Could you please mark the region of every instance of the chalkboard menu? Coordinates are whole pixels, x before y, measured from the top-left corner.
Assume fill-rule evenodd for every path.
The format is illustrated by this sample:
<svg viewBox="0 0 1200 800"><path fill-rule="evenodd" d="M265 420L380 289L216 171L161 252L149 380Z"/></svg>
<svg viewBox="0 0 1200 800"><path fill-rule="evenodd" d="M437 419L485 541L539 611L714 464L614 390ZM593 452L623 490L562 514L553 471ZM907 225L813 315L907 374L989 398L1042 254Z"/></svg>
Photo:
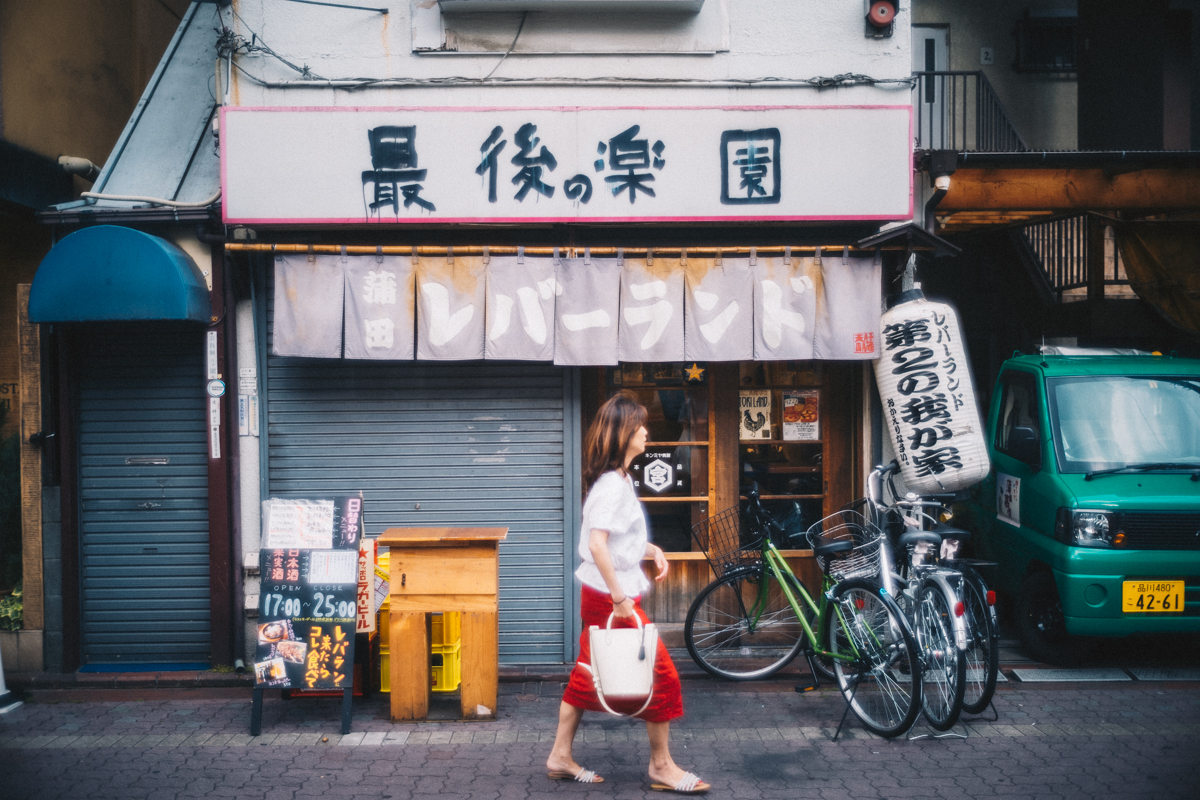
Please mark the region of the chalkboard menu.
<svg viewBox="0 0 1200 800"><path fill-rule="evenodd" d="M260 554L261 581L256 652L254 662L256 688L344 689L352 686L356 621L359 543L362 532L362 496L346 496L327 500L273 499L263 502L263 536Z"/></svg>

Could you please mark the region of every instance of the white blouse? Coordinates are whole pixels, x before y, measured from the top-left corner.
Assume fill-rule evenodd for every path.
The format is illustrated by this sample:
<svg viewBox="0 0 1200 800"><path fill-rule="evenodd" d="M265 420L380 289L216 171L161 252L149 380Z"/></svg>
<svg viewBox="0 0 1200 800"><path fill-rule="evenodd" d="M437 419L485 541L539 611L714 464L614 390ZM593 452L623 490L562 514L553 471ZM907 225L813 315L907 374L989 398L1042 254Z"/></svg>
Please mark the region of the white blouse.
<svg viewBox="0 0 1200 800"><path fill-rule="evenodd" d="M599 477L590 490L583 506L579 552L582 562L575 574L585 585L608 594L609 589L595 563L589 548L591 530L596 529L609 531L608 547L620 587L627 597L638 597L651 586L640 567L647 548L648 532L643 506L636 494L631 478L610 470Z"/></svg>

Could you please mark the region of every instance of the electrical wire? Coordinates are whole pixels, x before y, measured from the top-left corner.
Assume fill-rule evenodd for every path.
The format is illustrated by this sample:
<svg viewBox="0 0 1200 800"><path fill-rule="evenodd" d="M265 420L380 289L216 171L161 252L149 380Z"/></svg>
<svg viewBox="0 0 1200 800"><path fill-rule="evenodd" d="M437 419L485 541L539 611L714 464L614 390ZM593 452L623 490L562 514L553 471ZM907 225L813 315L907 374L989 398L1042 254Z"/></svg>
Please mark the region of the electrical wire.
<svg viewBox="0 0 1200 800"><path fill-rule="evenodd" d="M438 87L475 85L632 86L680 86L749 88L754 87L807 87L823 89L862 85L911 89L920 78L916 75L894 78L877 78L857 72L797 79L778 77L766 77L750 79L656 78L632 78L613 76L588 78L546 77L520 78L492 78L493 74L514 50L529 12L524 13L510 47L487 76L480 78L464 76L449 76L442 78L372 78L362 77L329 79L312 72L308 65L298 66L271 49L231 5L231 12L252 35L251 41L227 29L218 38L218 53L225 46L232 54L261 52L278 60L300 75L299 81L271 81L255 75L234 61L233 66L250 80L266 88L333 88L351 91L372 87Z"/></svg>
<svg viewBox="0 0 1200 800"><path fill-rule="evenodd" d="M441 78L403 78L305 79L293 81L270 81L255 75L234 61L234 67L253 82L266 88L284 89L297 88L330 88L351 91L377 86L382 87L439 88L458 86L503 85L582 86L702 87L755 88L815 88L819 90L864 85L910 89L920 77L876 79L866 75L848 74L828 77L822 76L800 79L769 77L748 79L640 78L605 76L589 78L547 77L517 78L476 78L464 76L449 76Z"/></svg>
<svg viewBox="0 0 1200 800"><path fill-rule="evenodd" d="M320 0L287 0L290 2L329 7L346 9L370 11L378 12L385 15L389 14L389 9L385 7L368 7L327 2Z"/></svg>
<svg viewBox="0 0 1200 800"><path fill-rule="evenodd" d="M492 76L504 61L513 51L521 34L528 15L528 10L522 14L521 19L512 43L506 52L488 74L482 80L486 81L492 77Z"/></svg>

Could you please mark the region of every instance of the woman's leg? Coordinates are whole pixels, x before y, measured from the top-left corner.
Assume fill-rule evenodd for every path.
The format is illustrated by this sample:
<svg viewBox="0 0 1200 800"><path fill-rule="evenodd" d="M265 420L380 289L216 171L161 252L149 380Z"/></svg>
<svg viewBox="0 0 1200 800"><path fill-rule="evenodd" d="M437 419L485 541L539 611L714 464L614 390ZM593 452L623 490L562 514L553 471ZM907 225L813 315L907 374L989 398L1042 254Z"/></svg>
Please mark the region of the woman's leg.
<svg viewBox="0 0 1200 800"><path fill-rule="evenodd" d="M573 740L583 716L583 710L562 701L560 705L558 726L555 741L547 761L547 768L552 771L564 771L575 774L582 768L574 760L572 754Z"/></svg>

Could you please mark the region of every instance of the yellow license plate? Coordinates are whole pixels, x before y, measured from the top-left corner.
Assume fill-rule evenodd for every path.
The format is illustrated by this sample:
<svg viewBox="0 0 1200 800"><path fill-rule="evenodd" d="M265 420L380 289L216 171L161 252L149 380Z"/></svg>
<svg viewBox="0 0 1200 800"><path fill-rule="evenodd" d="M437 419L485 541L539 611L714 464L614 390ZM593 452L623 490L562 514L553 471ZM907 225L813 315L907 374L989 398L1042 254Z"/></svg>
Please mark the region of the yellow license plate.
<svg viewBox="0 0 1200 800"><path fill-rule="evenodd" d="M1142 581L1123 581L1122 608L1125 613L1181 613L1184 609L1184 580L1144 580Z"/></svg>

